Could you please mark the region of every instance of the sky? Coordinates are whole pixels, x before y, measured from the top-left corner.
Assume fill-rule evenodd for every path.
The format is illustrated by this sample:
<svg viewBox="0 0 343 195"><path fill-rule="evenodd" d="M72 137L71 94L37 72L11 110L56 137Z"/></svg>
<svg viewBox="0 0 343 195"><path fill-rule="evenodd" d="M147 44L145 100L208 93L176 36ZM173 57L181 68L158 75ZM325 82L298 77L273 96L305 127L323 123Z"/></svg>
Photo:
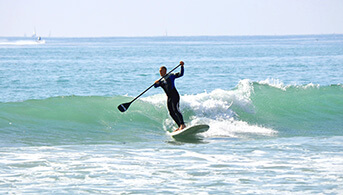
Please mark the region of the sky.
<svg viewBox="0 0 343 195"><path fill-rule="evenodd" d="M37 35L44 37L102 37L131 36L193 36L242 35L291 35L314 34L343 34L343 0L0 0L0 36L31 36L36 28Z"/></svg>

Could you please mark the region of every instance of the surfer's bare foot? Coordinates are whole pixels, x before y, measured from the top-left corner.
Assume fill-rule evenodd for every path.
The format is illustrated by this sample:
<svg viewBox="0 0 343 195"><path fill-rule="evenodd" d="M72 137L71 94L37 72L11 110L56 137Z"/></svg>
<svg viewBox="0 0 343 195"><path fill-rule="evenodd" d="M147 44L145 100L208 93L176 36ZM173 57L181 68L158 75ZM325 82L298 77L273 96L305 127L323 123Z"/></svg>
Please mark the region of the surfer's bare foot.
<svg viewBox="0 0 343 195"><path fill-rule="evenodd" d="M186 127L183 123L182 125L179 125L181 126L172 132L174 132L184 129Z"/></svg>

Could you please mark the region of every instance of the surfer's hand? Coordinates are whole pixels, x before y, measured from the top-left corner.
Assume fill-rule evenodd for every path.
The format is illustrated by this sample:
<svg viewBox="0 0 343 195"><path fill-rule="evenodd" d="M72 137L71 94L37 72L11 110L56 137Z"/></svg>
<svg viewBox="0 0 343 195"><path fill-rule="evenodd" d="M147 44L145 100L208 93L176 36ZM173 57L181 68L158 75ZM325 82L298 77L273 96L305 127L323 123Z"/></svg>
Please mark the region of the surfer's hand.
<svg viewBox="0 0 343 195"><path fill-rule="evenodd" d="M158 84L159 82L159 80L157 80L156 79L155 84Z"/></svg>
<svg viewBox="0 0 343 195"><path fill-rule="evenodd" d="M183 66L184 64L184 62L182 61L180 61L180 65Z"/></svg>

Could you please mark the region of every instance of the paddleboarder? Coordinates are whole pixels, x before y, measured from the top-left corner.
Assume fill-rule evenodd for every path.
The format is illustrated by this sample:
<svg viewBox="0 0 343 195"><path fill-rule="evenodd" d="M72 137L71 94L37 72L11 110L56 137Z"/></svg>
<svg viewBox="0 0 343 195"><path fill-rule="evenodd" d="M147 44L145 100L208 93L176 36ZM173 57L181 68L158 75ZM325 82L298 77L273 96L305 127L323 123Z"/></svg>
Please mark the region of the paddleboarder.
<svg viewBox="0 0 343 195"><path fill-rule="evenodd" d="M159 72L160 74L163 78L159 80L155 81L154 87L156 88L158 87L162 87L165 92L167 96L167 104L169 112L170 115L177 124L179 128L174 131L176 131L184 129L186 127L183 120L183 117L179 109L179 105L180 97L174 83L175 79L180 77L183 76L184 72L184 62L180 60L181 70L181 71L177 73L173 73L166 75L168 69L164 66L160 67Z"/></svg>

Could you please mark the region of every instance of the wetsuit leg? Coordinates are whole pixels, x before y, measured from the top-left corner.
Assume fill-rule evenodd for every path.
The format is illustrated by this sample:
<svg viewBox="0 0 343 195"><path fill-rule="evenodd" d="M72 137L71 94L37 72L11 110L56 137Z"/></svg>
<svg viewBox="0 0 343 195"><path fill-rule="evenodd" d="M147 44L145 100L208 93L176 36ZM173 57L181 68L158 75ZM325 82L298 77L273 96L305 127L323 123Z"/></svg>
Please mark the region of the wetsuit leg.
<svg viewBox="0 0 343 195"><path fill-rule="evenodd" d="M168 98L168 109L170 114L173 119L177 124L180 127L181 124L184 124L183 117L179 110L179 95L171 97Z"/></svg>

